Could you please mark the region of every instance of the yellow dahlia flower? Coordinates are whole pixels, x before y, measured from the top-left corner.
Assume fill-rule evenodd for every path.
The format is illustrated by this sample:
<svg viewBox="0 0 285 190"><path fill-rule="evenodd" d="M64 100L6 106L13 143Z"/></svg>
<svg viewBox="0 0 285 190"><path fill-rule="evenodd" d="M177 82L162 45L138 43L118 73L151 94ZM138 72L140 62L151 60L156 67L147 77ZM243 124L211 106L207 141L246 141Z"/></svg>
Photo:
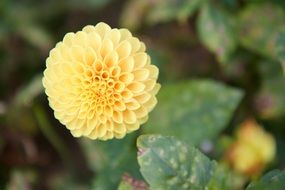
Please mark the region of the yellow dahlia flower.
<svg viewBox="0 0 285 190"><path fill-rule="evenodd" d="M82 31L74 33L67 33L61 42L57 43L55 47L50 52L49 56L46 61L46 68L44 72L43 82L50 106L54 111L55 117L70 130L74 137L86 136L92 139L100 139L105 140L113 138L122 138L128 133L138 129L140 125L146 122L148 118L148 113L153 109L157 102L156 95L161 85L157 84L158 72L158 68L152 64L149 56L145 51L145 44L135 37L126 29L111 29L110 26L104 23L99 23L95 26L85 26Z"/></svg>
<svg viewBox="0 0 285 190"><path fill-rule="evenodd" d="M273 136L263 130L262 127L257 124L255 120L250 119L246 121L242 124L237 132L237 139L231 147L228 153L228 158L233 168L237 171L246 175L251 176L255 176L261 173L265 166L269 163L274 159L276 146Z"/></svg>

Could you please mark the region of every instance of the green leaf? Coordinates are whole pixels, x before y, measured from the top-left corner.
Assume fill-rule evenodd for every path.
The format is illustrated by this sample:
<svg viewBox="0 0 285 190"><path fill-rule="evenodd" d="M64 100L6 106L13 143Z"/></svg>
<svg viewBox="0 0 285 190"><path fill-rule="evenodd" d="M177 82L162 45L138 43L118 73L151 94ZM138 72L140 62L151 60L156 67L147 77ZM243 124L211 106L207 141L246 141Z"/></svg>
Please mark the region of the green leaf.
<svg viewBox="0 0 285 190"><path fill-rule="evenodd" d="M238 6L238 0L221 0L222 3L226 6L230 8L237 8Z"/></svg>
<svg viewBox="0 0 285 190"><path fill-rule="evenodd" d="M261 75L263 80L262 79L261 87L259 91L255 100L255 106L257 110L263 118L274 118L281 117L284 115L285 111L285 88L281 88L285 86L285 79L283 74L281 65L278 62L274 61L263 61L258 64L260 72Z"/></svg>
<svg viewBox="0 0 285 190"><path fill-rule="evenodd" d="M166 22L174 20L177 20L184 23L187 21L188 17L192 15L206 0L158 0L154 1L148 0L129 0L126 4L123 11L120 21L121 25L128 28L132 30L136 30L143 23L142 21L145 17L148 24L154 24L162 22Z"/></svg>
<svg viewBox="0 0 285 190"><path fill-rule="evenodd" d="M285 23L285 14L283 9L279 6L273 4L267 3L263 3L261 4L253 4L248 6L240 13L239 18L240 22L239 37L241 44L245 47L255 52L271 58L276 58L276 49L275 51L276 41L277 37L281 29Z"/></svg>
<svg viewBox="0 0 285 190"><path fill-rule="evenodd" d="M19 25L17 29L17 31L23 38L36 47L40 49L46 50L51 48L53 43L53 40L50 34L38 26L36 26L31 24L29 25Z"/></svg>
<svg viewBox="0 0 285 190"><path fill-rule="evenodd" d="M80 141L89 163L89 167L97 174L93 183L93 189L100 190L104 190L115 189L117 188L123 173L127 172L136 177L137 178L141 178L138 172L138 165L136 160L135 141L135 133L128 135L121 140L116 139L108 141L92 141L88 139L83 139Z"/></svg>
<svg viewBox="0 0 285 190"><path fill-rule="evenodd" d="M34 99L42 93L44 92L44 89L42 83L42 75L37 75L26 85L21 88L17 94L14 101L15 106L19 107L20 106L28 106L32 104Z"/></svg>
<svg viewBox="0 0 285 190"><path fill-rule="evenodd" d="M149 11L147 15L147 21L152 24L154 24L160 22L166 22L177 19L181 22L186 22L188 17L192 15L206 0L158 0L156 1L152 1L152 3L149 9Z"/></svg>
<svg viewBox="0 0 285 190"><path fill-rule="evenodd" d="M176 73L174 71L170 72L169 71L169 65L170 61L168 56L166 52L157 50L157 49L148 48L147 53L150 55L152 64L156 65L159 69L159 83L163 83L162 84L167 81L173 81L174 78Z"/></svg>
<svg viewBox="0 0 285 190"><path fill-rule="evenodd" d="M230 175L226 171L219 167L215 161L211 161L204 155L192 146L175 139L174 137L167 137L159 135L142 135L137 139L138 155L138 160L141 172L146 181L150 184L150 189L161 190L174 190L181 189L202 190L206 189L213 190L217 189L222 190L230 189Z"/></svg>
<svg viewBox="0 0 285 190"><path fill-rule="evenodd" d="M229 58L235 49L237 44L237 36L236 23L232 16L227 13L223 10L218 8L219 7L214 7L209 4L204 4L201 10L200 14L198 18L197 27L199 36L203 44L211 51L216 54L217 58L221 63L225 63Z"/></svg>
<svg viewBox="0 0 285 190"><path fill-rule="evenodd" d="M285 188L285 171L275 170L272 171L268 173L259 180L259 181L253 182L245 189L247 190L266 190L270 189L275 190L284 190Z"/></svg>
<svg viewBox="0 0 285 190"><path fill-rule="evenodd" d="M284 74L285 72L285 29L283 28L279 34L277 40L276 40L277 42L276 47L277 45L276 50L277 56L283 67Z"/></svg>
<svg viewBox="0 0 285 190"><path fill-rule="evenodd" d="M164 135L175 136L182 140L196 144L200 143L205 139L213 138L221 132L228 123L234 111L237 107L242 97L242 93L241 91L210 80L191 80L191 81L165 85L161 89L158 95L158 103L155 109L151 112L150 117L144 128L143 128L146 133L156 133Z"/></svg>
<svg viewBox="0 0 285 190"><path fill-rule="evenodd" d="M20 130L25 133L30 134L35 134L38 130L38 129L34 116L32 112L31 107L34 103L36 99L40 94L44 92L44 89L42 83L42 75L36 75L30 82L24 85L19 89L8 108L5 114L6 116L6 122L11 126L15 127L15 129Z"/></svg>

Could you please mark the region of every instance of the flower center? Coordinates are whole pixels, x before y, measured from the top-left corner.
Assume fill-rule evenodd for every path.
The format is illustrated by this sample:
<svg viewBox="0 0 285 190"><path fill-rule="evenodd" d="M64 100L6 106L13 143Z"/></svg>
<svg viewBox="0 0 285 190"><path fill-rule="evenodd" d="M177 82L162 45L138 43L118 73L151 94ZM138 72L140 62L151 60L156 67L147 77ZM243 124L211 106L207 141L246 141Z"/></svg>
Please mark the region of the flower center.
<svg viewBox="0 0 285 190"><path fill-rule="evenodd" d="M99 109L103 108L103 111L106 106L110 107L113 107L115 103L116 102L121 100L121 95L118 91L122 90L123 87L121 83L115 82L116 77L112 76L112 72L107 68L103 69L103 68L96 70L96 66L93 71L91 67L87 73L86 71L86 82L87 86L86 91L88 97L86 97L87 101L95 103L93 105L93 109L97 110L99 106L100 107Z"/></svg>

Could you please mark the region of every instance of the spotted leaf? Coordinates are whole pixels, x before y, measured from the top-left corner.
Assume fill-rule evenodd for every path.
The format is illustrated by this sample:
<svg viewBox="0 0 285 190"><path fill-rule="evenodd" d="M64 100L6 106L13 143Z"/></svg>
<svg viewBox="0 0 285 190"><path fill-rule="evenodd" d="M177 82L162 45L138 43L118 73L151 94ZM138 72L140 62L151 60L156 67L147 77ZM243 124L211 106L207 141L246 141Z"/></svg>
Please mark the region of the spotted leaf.
<svg viewBox="0 0 285 190"><path fill-rule="evenodd" d="M138 162L140 166L140 170L143 176L150 186L150 189L161 190L174 190L181 189L202 190L207 189L211 190L218 189L222 190L225 189L231 189L230 176L229 174L225 175L226 171L219 167L215 161L212 161L192 146L187 144L172 137L167 137L159 135L142 135L137 139L138 155Z"/></svg>
<svg viewBox="0 0 285 190"><path fill-rule="evenodd" d="M237 42L236 27L236 23L232 16L228 13L221 9L214 7L209 4L204 4L199 15L197 25L198 33L202 43L211 51L216 54L217 58L221 63L225 63L236 48Z"/></svg>
<svg viewBox="0 0 285 190"><path fill-rule="evenodd" d="M192 80L187 82L182 82L170 85L164 85L158 95L159 103L150 116L149 120L145 125L144 129L146 133L158 133L158 134L174 136L185 141L195 144L200 144L203 140L212 138L219 134L226 126L240 101L243 93L241 91L210 80Z"/></svg>
<svg viewBox="0 0 285 190"><path fill-rule="evenodd" d="M251 4L241 11L239 18L240 27L239 30L239 39L241 44L246 48L250 50L268 57L272 58L276 58L276 40L282 27L284 27L285 19L285 13L281 7L270 3L263 3L259 4Z"/></svg>
<svg viewBox="0 0 285 190"><path fill-rule="evenodd" d="M259 181L253 182L245 189L248 190L265 190L269 189L280 190L284 190L285 186L285 171L275 170L273 170L262 177Z"/></svg>

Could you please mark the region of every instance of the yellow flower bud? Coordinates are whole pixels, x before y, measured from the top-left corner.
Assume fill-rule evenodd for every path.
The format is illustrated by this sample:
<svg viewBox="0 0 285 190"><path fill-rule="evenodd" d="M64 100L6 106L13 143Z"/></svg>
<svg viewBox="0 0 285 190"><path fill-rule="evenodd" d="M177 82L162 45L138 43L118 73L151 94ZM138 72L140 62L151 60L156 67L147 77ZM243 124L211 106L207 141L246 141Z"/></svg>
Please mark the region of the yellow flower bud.
<svg viewBox="0 0 285 190"><path fill-rule="evenodd" d="M253 120L247 120L241 125L237 132L237 139L230 148L227 154L228 160L232 166L236 171L249 176L253 176L257 175L262 172L265 166L269 163L274 159L276 146L275 141L272 135L263 130L261 126L260 126Z"/></svg>
<svg viewBox="0 0 285 190"><path fill-rule="evenodd" d="M152 64L149 56L145 51L145 44L135 37L126 29L113 29L108 25L104 23L99 23L95 26L86 26L82 30L75 33L67 33L61 42L57 43L55 47L50 52L49 56L46 61L46 68L44 72L43 83L49 102L50 107L54 110L55 117L70 130L73 136L77 137L84 136L94 139L98 139L105 140L113 138L122 138L128 133L138 129L140 125L147 121L148 113L153 109L157 102L156 95L159 90L160 86L157 82L158 74L158 68Z"/></svg>

